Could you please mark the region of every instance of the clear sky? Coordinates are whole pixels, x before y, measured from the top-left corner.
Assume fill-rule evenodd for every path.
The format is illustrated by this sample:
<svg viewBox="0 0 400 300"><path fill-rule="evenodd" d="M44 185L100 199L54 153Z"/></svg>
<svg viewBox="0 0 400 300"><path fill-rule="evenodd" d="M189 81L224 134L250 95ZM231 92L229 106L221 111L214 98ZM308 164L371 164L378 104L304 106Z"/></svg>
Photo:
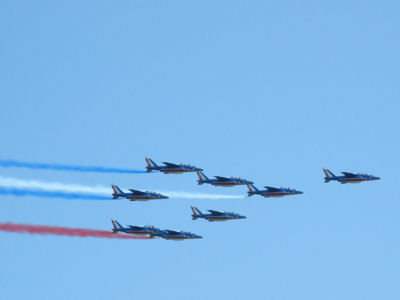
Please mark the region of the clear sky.
<svg viewBox="0 0 400 300"><path fill-rule="evenodd" d="M110 230L112 216L123 224L144 225L150 222L161 228L192 231L203 236L202 240L175 242L160 240L115 240L24 235L0 233L0 299L332 299L399 299L399 195L399 112L400 26L398 1L237 1L6 1L0 3L0 129L1 137L0 158L26 161L140 169L145 167L144 157L148 155L156 161L186 162L204 168L207 175L239 176L256 181L256 185L289 186L304 191L304 195L273 199L259 197L217 200L197 199L173 199L143 203L0 196L0 221ZM224 188L197 185L195 174L172 175L154 174L106 174L62 172L1 168L1 176L90 185L117 183L123 189L129 188L246 195L246 187ZM334 171L366 172L382 177L381 181L350 185L323 182L322 166ZM218 223L191 220L190 204L202 210L211 209L233 211L247 216L246 220Z"/></svg>

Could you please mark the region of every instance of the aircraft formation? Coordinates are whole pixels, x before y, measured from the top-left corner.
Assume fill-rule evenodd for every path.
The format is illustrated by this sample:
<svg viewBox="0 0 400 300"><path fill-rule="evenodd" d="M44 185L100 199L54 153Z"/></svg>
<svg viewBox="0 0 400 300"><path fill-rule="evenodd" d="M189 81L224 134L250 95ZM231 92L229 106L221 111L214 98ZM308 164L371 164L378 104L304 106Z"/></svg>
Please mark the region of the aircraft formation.
<svg viewBox="0 0 400 300"><path fill-rule="evenodd" d="M241 185L246 185L248 189L248 196L258 195L265 197L280 197L303 194L303 192L295 189L284 187L279 188L267 186L260 190L254 184L254 182L237 177L228 177L216 176L210 179L203 173L203 169L187 164L178 164L166 162L161 163L164 165L158 165L147 156L145 159L147 164L146 168L147 172L159 171L165 174L179 174L191 172L196 172L198 177L197 181L199 185L206 184L210 184L214 186L231 187ZM159 229L153 225L139 226L128 225L126 228L121 225L113 218L112 223L113 227L112 232L117 233L130 234L146 236L150 238L161 238L169 240L181 241L187 239L199 239L203 237L190 232ZM169 197L155 192L141 191L130 189L130 193L125 193L116 185L112 183L113 195L113 199L124 198L134 201L145 201L159 199L168 199ZM342 172L343 176L336 176L330 170L323 168L325 183L332 181L337 181L342 184L349 183L360 183L364 181L369 181L380 180L380 178L372 175L346 172ZM192 220L203 219L212 222L245 219L246 217L236 213L230 212L222 212L214 210L208 210L209 213L202 213L196 206L191 206L192 214Z"/></svg>

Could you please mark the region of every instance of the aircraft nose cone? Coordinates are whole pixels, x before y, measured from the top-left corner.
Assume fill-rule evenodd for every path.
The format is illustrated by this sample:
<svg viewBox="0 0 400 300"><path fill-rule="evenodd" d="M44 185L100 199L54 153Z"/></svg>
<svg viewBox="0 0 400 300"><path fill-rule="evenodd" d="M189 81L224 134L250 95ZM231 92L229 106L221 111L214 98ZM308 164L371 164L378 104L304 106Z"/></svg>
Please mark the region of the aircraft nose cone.
<svg viewBox="0 0 400 300"><path fill-rule="evenodd" d="M378 177L374 177L374 180L380 180L382 178Z"/></svg>

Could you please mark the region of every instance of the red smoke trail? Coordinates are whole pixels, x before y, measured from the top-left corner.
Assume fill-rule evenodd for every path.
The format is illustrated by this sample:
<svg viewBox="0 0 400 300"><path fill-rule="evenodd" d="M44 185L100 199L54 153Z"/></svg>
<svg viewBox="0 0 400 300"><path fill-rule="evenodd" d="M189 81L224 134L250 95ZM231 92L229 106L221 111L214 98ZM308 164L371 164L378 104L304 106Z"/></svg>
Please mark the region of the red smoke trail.
<svg viewBox="0 0 400 300"><path fill-rule="evenodd" d="M0 223L0 231L8 232L33 234L50 235L68 236L85 237L108 238L115 239L149 239L149 237L141 236L128 235L113 233L108 231L91 229L72 228L66 227L49 226L37 225L19 224L9 223Z"/></svg>

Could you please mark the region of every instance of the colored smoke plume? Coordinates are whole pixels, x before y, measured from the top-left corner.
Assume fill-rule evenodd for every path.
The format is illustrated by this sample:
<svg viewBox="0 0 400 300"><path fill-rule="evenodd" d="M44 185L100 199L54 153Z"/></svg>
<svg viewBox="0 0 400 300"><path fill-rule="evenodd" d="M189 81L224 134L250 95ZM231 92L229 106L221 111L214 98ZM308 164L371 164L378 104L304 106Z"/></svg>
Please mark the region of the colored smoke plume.
<svg viewBox="0 0 400 300"><path fill-rule="evenodd" d="M54 191L46 191L32 190L24 189L6 188L0 187L0 195L26 196L42 197L47 198L59 198L75 200L117 200L111 198L111 196L98 195L90 194L86 194L66 193Z"/></svg>
<svg viewBox="0 0 400 300"><path fill-rule="evenodd" d="M34 196L53 197L59 197L69 199L74 199L111 200L112 188L107 186L99 185L89 186L77 184L68 184L57 182L51 182L35 180L29 180L10 177L6 177L0 176L0 193L6 194L9 191L13 191L16 196L23 196L24 193ZM245 196L217 194L177 191L169 191L155 190L172 198L187 199L241 199ZM39 195L40 191L43 191L42 195Z"/></svg>
<svg viewBox="0 0 400 300"><path fill-rule="evenodd" d="M20 224L10 223L0 223L0 231L12 233L30 234L49 235L53 235L75 237L93 237L98 238L121 239L149 239L149 237L142 236L126 235L115 233L109 231L90 229L75 228L65 227L52 226L38 225Z"/></svg>
<svg viewBox="0 0 400 300"><path fill-rule="evenodd" d="M130 169L118 168L107 167L95 166L87 166L69 165L59 164L43 163L29 162L25 162L14 160L8 160L0 159L0 167L16 167L32 169L54 170L59 171L69 171L86 172L109 173L124 173L128 174L143 173L147 173L147 171L143 170Z"/></svg>
<svg viewBox="0 0 400 300"><path fill-rule="evenodd" d="M109 197L112 193L111 187L100 186L100 185L89 186L78 184L67 184L59 182L52 182L36 180L31 180L0 176L0 187L9 188L32 190L32 189L37 190L49 191L66 193L87 194L99 194L104 196L108 195Z"/></svg>

